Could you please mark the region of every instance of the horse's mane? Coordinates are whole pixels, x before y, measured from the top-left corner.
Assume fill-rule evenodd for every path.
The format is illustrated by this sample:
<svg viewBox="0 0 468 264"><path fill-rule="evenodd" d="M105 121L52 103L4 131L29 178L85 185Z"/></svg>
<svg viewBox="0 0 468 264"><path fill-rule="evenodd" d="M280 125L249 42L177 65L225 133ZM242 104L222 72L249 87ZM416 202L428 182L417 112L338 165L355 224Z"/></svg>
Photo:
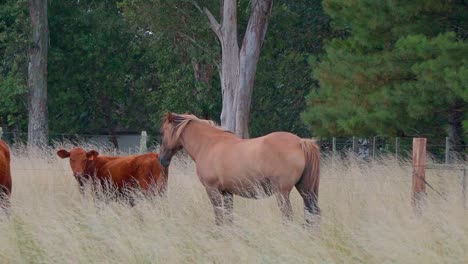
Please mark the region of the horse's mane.
<svg viewBox="0 0 468 264"><path fill-rule="evenodd" d="M219 130L223 132L227 132L231 133L231 132L221 127L214 121L213 120L201 119L191 114L179 114L171 113L173 119L172 124L173 124L173 128L172 135L175 136L175 139L179 138L185 127L192 121L199 122L206 124ZM162 122L163 124L168 121L169 114L168 114L163 117Z"/></svg>

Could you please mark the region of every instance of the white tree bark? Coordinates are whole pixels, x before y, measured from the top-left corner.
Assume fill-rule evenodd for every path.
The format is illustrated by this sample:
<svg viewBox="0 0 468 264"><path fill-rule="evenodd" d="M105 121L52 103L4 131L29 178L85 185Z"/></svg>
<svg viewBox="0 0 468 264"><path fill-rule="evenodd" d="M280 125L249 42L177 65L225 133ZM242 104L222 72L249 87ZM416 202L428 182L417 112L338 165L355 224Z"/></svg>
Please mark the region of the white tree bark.
<svg viewBox="0 0 468 264"><path fill-rule="evenodd" d="M237 0L224 0L222 12L221 16L222 20L221 24L217 22L213 15L205 7L204 12L208 18L212 29L218 37L222 48L222 65L220 71L220 77L221 81L223 102L222 103L221 124L224 128L229 130L244 138L248 137L248 127L251 102L256 70L261 48L267 31L268 21L272 8L273 0L254 0L251 2L252 8L252 15L251 13L241 49L238 44L237 13Z"/></svg>
<svg viewBox="0 0 468 264"><path fill-rule="evenodd" d="M47 0L29 0L29 7L32 30L32 45L29 51L28 80L29 96L29 100L28 145L30 147L46 146L48 142L48 121L47 98L47 64L48 40Z"/></svg>
<svg viewBox="0 0 468 264"><path fill-rule="evenodd" d="M249 134L248 125L250 116L251 100L253 91L255 76L261 48L263 44L267 30L269 17L272 7L272 0L255 0L252 2L253 8L252 13L250 17L244 37L240 54L240 77L239 86L237 91L236 114L236 128L235 133L244 138L248 138Z"/></svg>

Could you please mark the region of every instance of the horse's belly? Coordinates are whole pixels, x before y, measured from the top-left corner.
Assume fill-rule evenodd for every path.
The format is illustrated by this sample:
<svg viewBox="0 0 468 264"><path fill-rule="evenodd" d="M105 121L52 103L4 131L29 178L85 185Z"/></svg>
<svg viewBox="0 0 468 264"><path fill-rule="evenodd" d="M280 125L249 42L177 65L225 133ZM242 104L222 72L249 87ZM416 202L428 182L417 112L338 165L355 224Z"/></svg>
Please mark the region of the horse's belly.
<svg viewBox="0 0 468 264"><path fill-rule="evenodd" d="M246 198L250 198L254 199L265 198L270 196L275 193L277 188L273 185L271 180L265 177L264 179L252 181L247 179L243 181L241 180L236 183L231 184L224 189L236 195Z"/></svg>

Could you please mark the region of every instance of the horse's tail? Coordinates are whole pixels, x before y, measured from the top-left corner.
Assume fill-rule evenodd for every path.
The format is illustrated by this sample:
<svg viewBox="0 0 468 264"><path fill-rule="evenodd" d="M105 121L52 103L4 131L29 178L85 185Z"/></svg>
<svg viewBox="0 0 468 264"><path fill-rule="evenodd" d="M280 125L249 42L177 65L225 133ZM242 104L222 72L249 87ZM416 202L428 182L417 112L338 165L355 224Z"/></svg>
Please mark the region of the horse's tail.
<svg viewBox="0 0 468 264"><path fill-rule="evenodd" d="M319 178L320 170L320 148L317 144L314 139L301 139L300 141L301 147L304 153L305 159L305 166L301 177L299 181L296 185L301 195L313 195L315 199L318 199Z"/></svg>

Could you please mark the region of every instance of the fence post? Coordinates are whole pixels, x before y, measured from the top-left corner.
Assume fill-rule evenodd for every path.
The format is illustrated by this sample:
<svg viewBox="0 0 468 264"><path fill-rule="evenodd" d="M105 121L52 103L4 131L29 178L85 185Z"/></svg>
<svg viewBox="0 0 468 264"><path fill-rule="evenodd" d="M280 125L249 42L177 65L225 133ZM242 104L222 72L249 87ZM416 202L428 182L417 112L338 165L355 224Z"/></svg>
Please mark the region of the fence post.
<svg viewBox="0 0 468 264"><path fill-rule="evenodd" d="M3 132L3 128L1 126L0 128L0 139L2 139Z"/></svg>
<svg viewBox="0 0 468 264"><path fill-rule="evenodd" d="M449 137L446 137L445 144L445 164L449 164L450 162L450 146Z"/></svg>
<svg viewBox="0 0 468 264"><path fill-rule="evenodd" d="M357 140L355 136L353 136L352 139L352 151L355 153L357 153Z"/></svg>
<svg viewBox="0 0 468 264"><path fill-rule="evenodd" d="M399 149L399 137L396 137L395 140L395 153L396 161L398 161Z"/></svg>
<svg viewBox="0 0 468 264"><path fill-rule="evenodd" d="M467 181L466 176L467 178L466 171L467 167L466 165L463 169L462 184L462 190L463 206L466 207L467 205L466 196L467 198Z"/></svg>
<svg viewBox="0 0 468 264"><path fill-rule="evenodd" d="M332 140L332 150L334 155L336 155L336 137L333 137Z"/></svg>
<svg viewBox="0 0 468 264"><path fill-rule="evenodd" d="M373 137L372 150L372 159L375 160L376 144L376 136Z"/></svg>
<svg viewBox="0 0 468 264"><path fill-rule="evenodd" d="M146 131L142 131L141 133L140 142L140 154L148 152L147 151L147 133Z"/></svg>
<svg viewBox="0 0 468 264"><path fill-rule="evenodd" d="M425 172L426 152L426 148L427 138L413 138L412 162L413 168L412 187L413 193L412 198L412 202L413 206L418 213L420 210L426 194L425 181Z"/></svg>

